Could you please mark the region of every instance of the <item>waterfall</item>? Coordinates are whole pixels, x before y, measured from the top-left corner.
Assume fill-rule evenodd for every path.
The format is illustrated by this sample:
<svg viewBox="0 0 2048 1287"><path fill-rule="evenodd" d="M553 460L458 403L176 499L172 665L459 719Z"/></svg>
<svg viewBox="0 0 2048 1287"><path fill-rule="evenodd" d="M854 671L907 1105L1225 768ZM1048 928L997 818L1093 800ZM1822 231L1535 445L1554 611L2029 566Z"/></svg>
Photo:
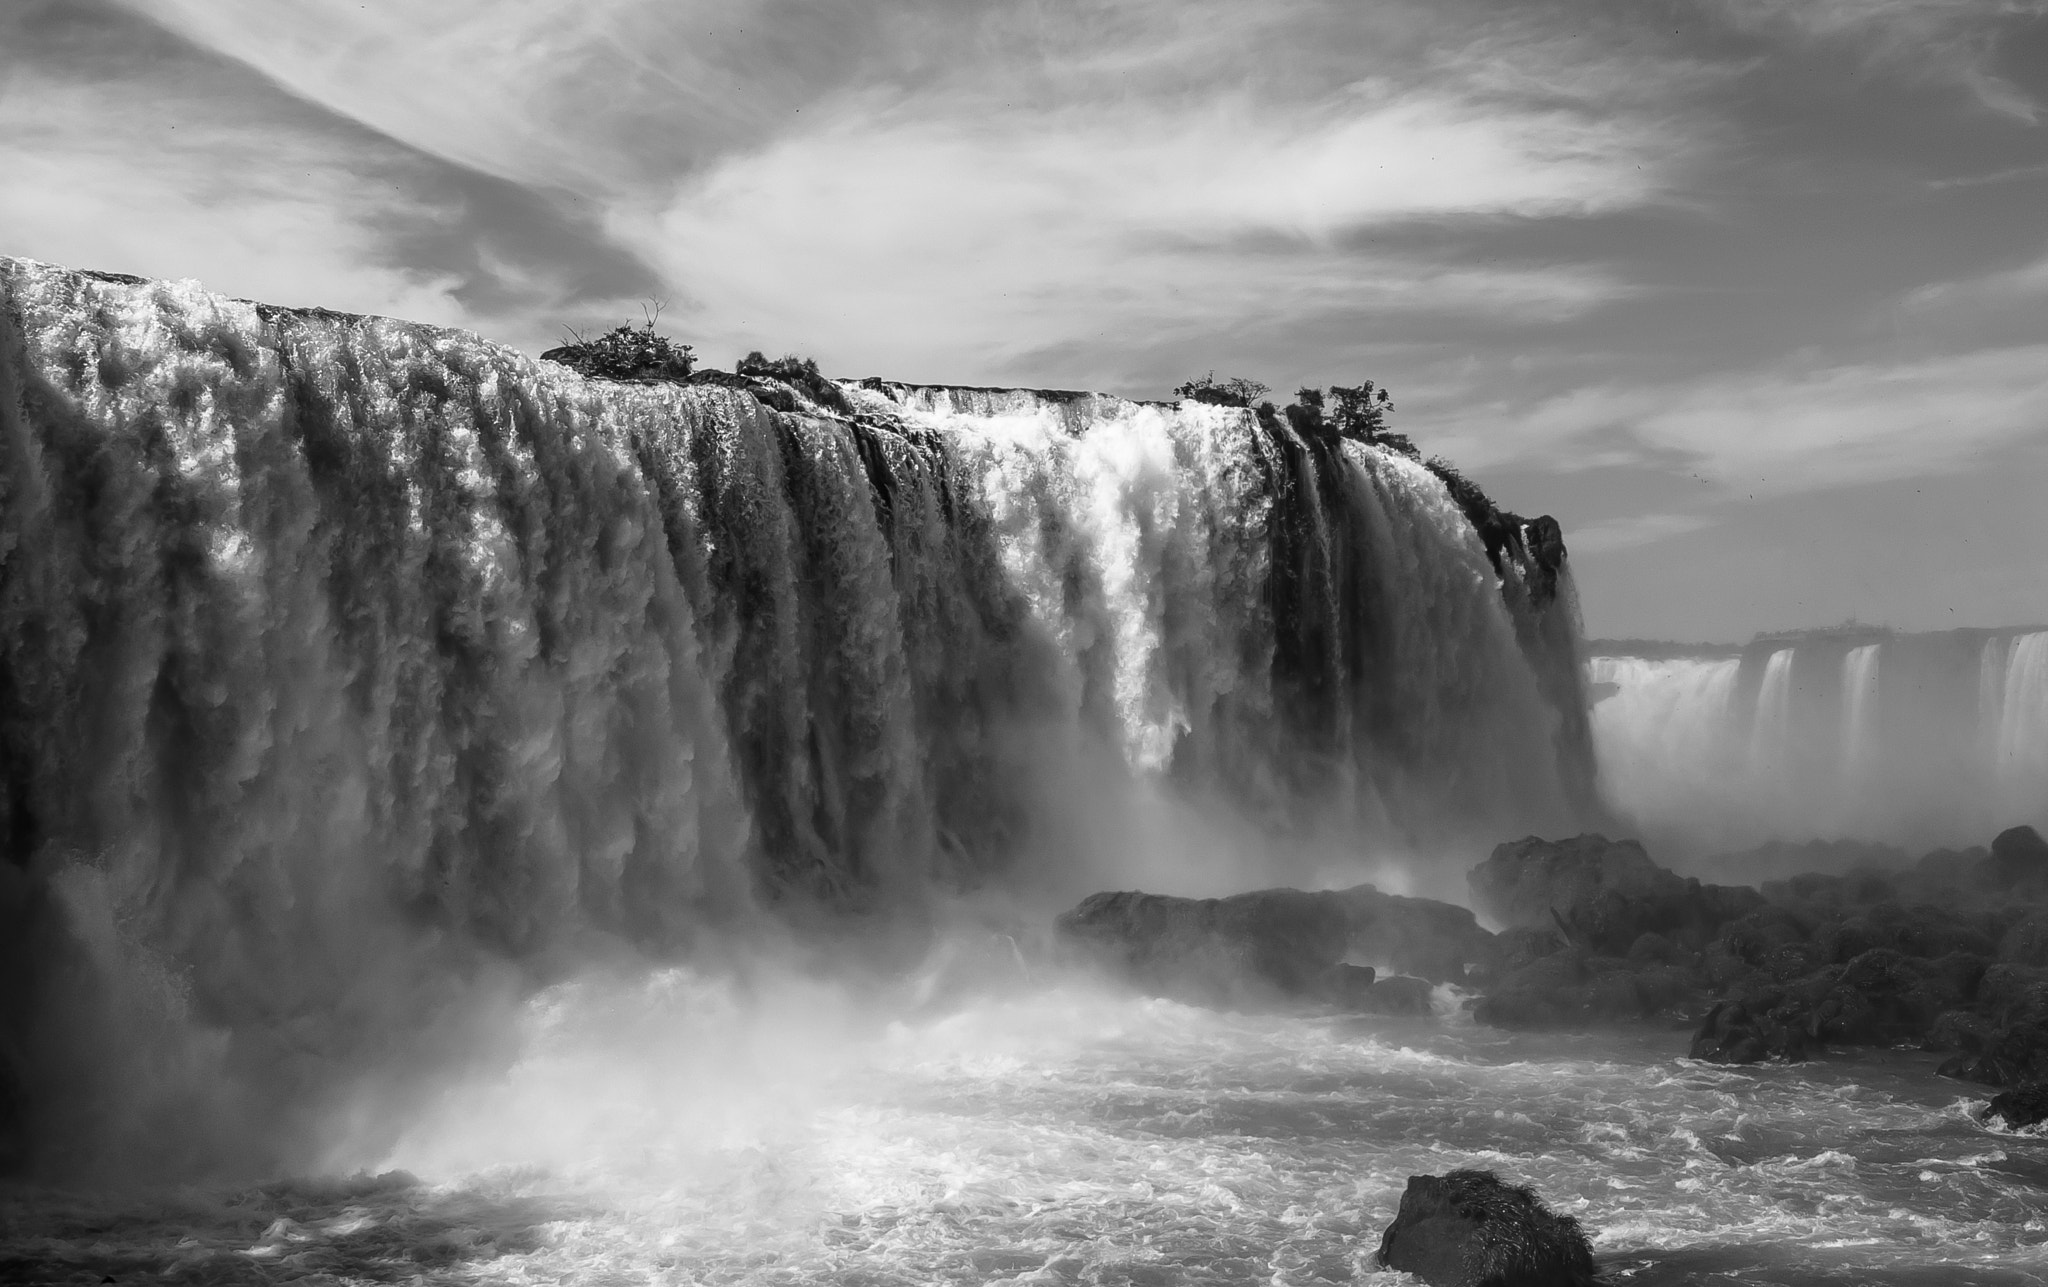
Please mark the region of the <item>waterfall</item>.
<svg viewBox="0 0 2048 1287"><path fill-rule="evenodd" d="M597 382L455 331L229 300L198 289L0 260L0 934L9 1049L0 1144L30 1164L268 1165L320 1155L342 1118L432 1067L489 1050L496 1004L593 961L713 952L742 939L829 939L828 916L890 923L877 942L910 944L935 898L992 885L1075 893L1115 880L1189 880L1202 861L1240 883L1273 878L1289 848L1350 858L1578 826L1590 809L1591 758L1570 574L1515 542L1499 564L1433 472L1376 446L1314 438L1246 410L1077 395L845 383L837 413L781 386Z"/></svg>
<svg viewBox="0 0 2048 1287"><path fill-rule="evenodd" d="M2048 793L2048 630L2021 635L2007 642L1995 673L1998 696L1991 728L1992 766L2004 806L2021 815Z"/></svg>
<svg viewBox="0 0 2048 1287"><path fill-rule="evenodd" d="M1972 846L2013 823L2048 824L2048 631L2006 628L1906 634L1851 628L1760 638L1735 656L1648 659L1618 654L1593 657L1592 676L1611 691L1592 713L1603 787L1613 805L1673 851L1697 855L1748 848L1771 840L1854 839L1917 848ZM1754 695L1747 704L1732 696L1740 690Z"/></svg>
<svg viewBox="0 0 2048 1287"><path fill-rule="evenodd" d="M1705 794L1734 788L1744 766L1733 723L1740 666L1738 658L1657 660L1635 657L1597 656L1591 659L1591 675L1596 691L1606 691L1593 708L1593 724L1602 790L1606 797L1646 820L1659 820L1686 812Z"/></svg>
<svg viewBox="0 0 2048 1287"><path fill-rule="evenodd" d="M1790 765L1792 730L1792 670L1796 648L1780 648L1771 652L1764 668L1752 713L1748 771L1761 790L1772 791L1778 787Z"/></svg>
<svg viewBox="0 0 2048 1287"><path fill-rule="evenodd" d="M1844 657L1842 667L1842 721L1840 762L1842 787L1845 798L1853 801L1863 788L1876 757L1878 732L1876 724L1879 698L1881 644L1871 643L1852 648Z"/></svg>

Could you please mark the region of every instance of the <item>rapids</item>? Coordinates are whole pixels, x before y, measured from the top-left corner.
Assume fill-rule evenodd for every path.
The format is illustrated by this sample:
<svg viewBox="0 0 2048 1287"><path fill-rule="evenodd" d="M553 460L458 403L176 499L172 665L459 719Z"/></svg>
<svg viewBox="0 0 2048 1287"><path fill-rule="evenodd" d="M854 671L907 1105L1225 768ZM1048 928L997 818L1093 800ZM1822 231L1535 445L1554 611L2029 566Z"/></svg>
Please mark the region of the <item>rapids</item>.
<svg viewBox="0 0 2048 1287"><path fill-rule="evenodd" d="M1902 1053L1828 1064L1731 1070L1673 1058L1683 1034L1541 1038L1475 1028L1452 1010L1431 1020L1231 1015L1113 994L1079 978L1013 979L960 1006L877 1012L818 982L759 978L748 987L673 969L637 980L565 984L532 998L519 1019L522 1054L507 1072L455 1089L378 1163L407 1169L372 1177L85 1199L36 1193L7 1201L0 1263L52 1273L195 1282L277 1281L324 1273L343 1280L447 1283L1296 1284L1412 1281L1372 1269L1371 1256L1408 1175L1482 1165L1528 1183L1587 1225L1611 1282L1959 1287L2038 1283L2048 1270L2048 1145L1976 1124L1961 1087L1931 1077L1931 1057Z"/></svg>

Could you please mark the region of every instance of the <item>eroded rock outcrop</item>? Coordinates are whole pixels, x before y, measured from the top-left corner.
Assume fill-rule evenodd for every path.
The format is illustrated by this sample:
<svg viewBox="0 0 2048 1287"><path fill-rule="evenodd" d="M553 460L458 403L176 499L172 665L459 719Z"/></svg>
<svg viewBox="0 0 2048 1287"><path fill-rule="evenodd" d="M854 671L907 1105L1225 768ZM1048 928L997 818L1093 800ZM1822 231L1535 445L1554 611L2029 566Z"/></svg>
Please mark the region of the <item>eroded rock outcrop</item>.
<svg viewBox="0 0 2048 1287"><path fill-rule="evenodd" d="M1764 898L1747 887L1706 885L1656 865L1636 840L1612 840L1590 833L1554 843L1534 836L1497 846L1491 857L1467 876L1476 910L1506 925L1544 928L1556 922L1569 940L1591 951L1622 957L1643 934L1658 934L1696 948L1704 945L1723 924L1763 905Z"/></svg>
<svg viewBox="0 0 2048 1287"><path fill-rule="evenodd" d="M1458 1170L1443 1176L1411 1176L1394 1220L1384 1233L1377 1258L1381 1266L1411 1274L1434 1287L1588 1287L1596 1281L1591 1246L1575 1218L1550 1211L1529 1188L1505 1184L1492 1171Z"/></svg>
<svg viewBox="0 0 2048 1287"><path fill-rule="evenodd" d="M1365 1013L1415 1014L1428 1012L1432 983L1464 979L1466 962L1485 959L1493 939L1466 909L1430 900L1391 895L1365 885L1342 891L1263 890L1214 899L1193 899L1131 891L1097 893L1060 917L1056 927L1063 940L1148 991L1201 1004L1248 1007L1293 1002L1334 1004ZM1381 978L1376 965L1392 972Z"/></svg>

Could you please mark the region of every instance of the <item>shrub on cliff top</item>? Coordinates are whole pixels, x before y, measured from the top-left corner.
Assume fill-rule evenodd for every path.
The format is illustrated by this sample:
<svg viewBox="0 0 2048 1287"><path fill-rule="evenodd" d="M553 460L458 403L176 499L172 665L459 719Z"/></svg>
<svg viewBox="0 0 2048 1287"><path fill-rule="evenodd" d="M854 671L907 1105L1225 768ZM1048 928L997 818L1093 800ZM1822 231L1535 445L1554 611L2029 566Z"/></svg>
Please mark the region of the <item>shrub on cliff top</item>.
<svg viewBox="0 0 2048 1287"><path fill-rule="evenodd" d="M1333 404L1332 419L1340 435L1365 441L1376 441L1385 433L1388 414L1394 410L1389 392L1368 378L1358 386L1331 386L1330 397Z"/></svg>
<svg viewBox="0 0 2048 1287"><path fill-rule="evenodd" d="M1300 432L1321 437L1335 436L1378 445L1421 461L1421 453L1407 435L1391 432L1386 425L1393 406L1389 392L1368 379L1357 386L1332 386L1326 394L1321 388L1303 387L1297 391L1296 401L1286 409L1287 420Z"/></svg>
<svg viewBox="0 0 2048 1287"><path fill-rule="evenodd" d="M822 374L815 359L789 355L776 359L768 359L760 350L749 353L735 364L735 373L749 378L777 380L798 390L818 405L849 413L854 409L843 391L834 381Z"/></svg>
<svg viewBox="0 0 2048 1287"><path fill-rule="evenodd" d="M572 330L570 343L542 352L541 359L564 364L584 375L612 379L661 379L681 381L690 377L694 363L692 345L675 343L654 329L662 308L656 304L639 329L623 324L593 339Z"/></svg>
<svg viewBox="0 0 2048 1287"><path fill-rule="evenodd" d="M1212 371L1206 375L1179 385L1174 391L1176 397L1216 405L1249 408L1256 399L1269 390L1269 385L1237 376L1219 382Z"/></svg>

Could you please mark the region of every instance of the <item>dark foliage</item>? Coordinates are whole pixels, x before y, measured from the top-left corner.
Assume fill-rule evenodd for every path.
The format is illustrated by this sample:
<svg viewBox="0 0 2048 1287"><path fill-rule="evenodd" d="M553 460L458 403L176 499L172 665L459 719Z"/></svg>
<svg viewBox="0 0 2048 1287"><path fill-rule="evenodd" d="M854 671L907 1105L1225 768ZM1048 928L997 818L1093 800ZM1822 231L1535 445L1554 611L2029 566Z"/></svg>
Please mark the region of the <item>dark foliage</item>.
<svg viewBox="0 0 2048 1287"><path fill-rule="evenodd" d="M1479 485L1465 476L1450 462L1440 456L1432 456L1425 463L1426 467L1442 481L1454 501L1476 526L1480 526L1487 516L1498 513L1498 509Z"/></svg>
<svg viewBox="0 0 2048 1287"><path fill-rule="evenodd" d="M757 350L749 353L736 364L736 373L743 377L778 381L797 390L817 405L850 414L854 408L842 389L833 381L823 375L814 359L788 355L772 360Z"/></svg>
<svg viewBox="0 0 2048 1287"><path fill-rule="evenodd" d="M1333 436L1374 444L1420 460L1421 453L1408 436L1392 432L1386 427L1393 405L1389 393L1369 379L1356 386L1332 386L1328 392L1310 386L1298 389L1295 402L1286 409L1287 420L1299 433L1324 438Z"/></svg>
<svg viewBox="0 0 2048 1287"><path fill-rule="evenodd" d="M688 380L694 365L692 345L675 343L654 329L661 309L657 306L638 329L624 324L591 340L573 332L571 343L541 353L542 359L566 365L586 376L614 379Z"/></svg>
<svg viewBox="0 0 2048 1287"><path fill-rule="evenodd" d="M1373 380L1366 380L1357 386L1331 386L1330 397L1333 404L1331 419L1340 435L1363 441L1378 441L1386 429L1387 417L1393 410L1390 394L1383 388L1377 388Z"/></svg>
<svg viewBox="0 0 2048 1287"><path fill-rule="evenodd" d="M1177 386L1174 392L1176 397L1215 405L1248 408L1262 395L1269 391L1269 386L1257 381L1239 377L1218 381L1212 371L1206 375Z"/></svg>

